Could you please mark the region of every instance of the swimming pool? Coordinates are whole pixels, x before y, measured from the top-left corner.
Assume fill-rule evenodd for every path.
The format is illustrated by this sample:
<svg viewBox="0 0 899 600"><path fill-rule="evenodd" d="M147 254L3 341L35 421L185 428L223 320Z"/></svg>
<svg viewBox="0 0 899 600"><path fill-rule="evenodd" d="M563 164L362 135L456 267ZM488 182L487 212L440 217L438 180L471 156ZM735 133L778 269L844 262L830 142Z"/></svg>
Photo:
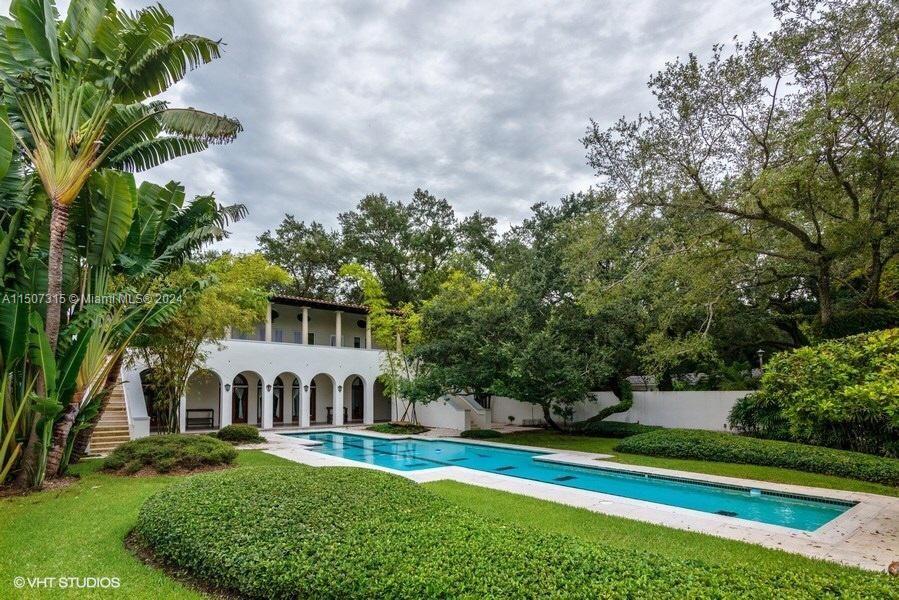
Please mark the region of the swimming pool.
<svg viewBox="0 0 899 600"><path fill-rule="evenodd" d="M308 448L313 451L401 471L411 471L449 466L455 466L663 504L808 531L814 531L852 507L852 502L803 496L752 488L697 481L608 468L568 466L539 460L540 456L550 453L443 440L389 439L334 432L287 434L322 443Z"/></svg>

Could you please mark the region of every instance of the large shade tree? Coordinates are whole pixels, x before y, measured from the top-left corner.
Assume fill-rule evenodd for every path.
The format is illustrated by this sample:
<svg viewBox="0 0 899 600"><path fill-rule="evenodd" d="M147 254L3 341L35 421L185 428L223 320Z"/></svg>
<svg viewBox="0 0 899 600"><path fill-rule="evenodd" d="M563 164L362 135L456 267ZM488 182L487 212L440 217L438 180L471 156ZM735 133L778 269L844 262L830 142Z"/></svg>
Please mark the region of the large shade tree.
<svg viewBox="0 0 899 600"><path fill-rule="evenodd" d="M882 301L882 276L899 254L897 180L897 87L899 64L896 37L899 9L895 3L875 0L779 0L773 3L780 28L767 36L755 36L728 49L718 45L705 65L695 55L669 63L648 82L657 102L657 111L632 119L623 119L608 129L594 123L585 139L589 162L623 201L631 205L708 223L710 214L717 220L719 251L728 251L760 273L761 286L775 282L796 288L815 305L819 324L826 328L834 317L839 297L857 305L876 306Z"/></svg>

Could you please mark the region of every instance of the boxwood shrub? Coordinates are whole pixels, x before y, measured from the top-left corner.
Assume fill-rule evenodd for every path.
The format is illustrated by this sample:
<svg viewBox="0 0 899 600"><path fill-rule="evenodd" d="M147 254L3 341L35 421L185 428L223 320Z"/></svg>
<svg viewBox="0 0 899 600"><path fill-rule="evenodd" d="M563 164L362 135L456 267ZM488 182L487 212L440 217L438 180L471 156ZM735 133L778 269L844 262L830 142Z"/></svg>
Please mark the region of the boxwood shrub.
<svg viewBox="0 0 899 600"><path fill-rule="evenodd" d="M130 441L118 447L103 460L103 470L132 474L146 468L162 473L173 471L191 470L206 467L231 464L237 456L237 452L230 444L206 435L191 435L170 434L166 435L155 435Z"/></svg>
<svg viewBox="0 0 899 600"><path fill-rule="evenodd" d="M894 486L899 485L899 460L874 456L867 454L788 442L755 438L731 434L696 430L665 429L626 438L616 446L615 450L627 453L655 456L780 467L862 480Z"/></svg>
<svg viewBox="0 0 899 600"><path fill-rule="evenodd" d="M666 560L648 552L611 550L552 534L539 533L493 522L467 511L402 478L377 471L352 468L314 468L298 466L250 468L196 476L169 487L149 498L140 510L134 539L164 565L192 575L226 595L262 598L591 598L864 598L887 597L897 590L886 575L853 573L830 576L793 571L765 572L750 565L737 569L688 560Z"/></svg>
<svg viewBox="0 0 899 600"><path fill-rule="evenodd" d="M461 432L460 436L464 438L473 439L483 439L500 438L503 434L498 431L490 429L473 429Z"/></svg>
<svg viewBox="0 0 899 600"><path fill-rule="evenodd" d="M260 443L265 442L265 438L259 435L258 429L252 425L240 424L234 424L223 427L216 433L216 437L222 440L233 443Z"/></svg>

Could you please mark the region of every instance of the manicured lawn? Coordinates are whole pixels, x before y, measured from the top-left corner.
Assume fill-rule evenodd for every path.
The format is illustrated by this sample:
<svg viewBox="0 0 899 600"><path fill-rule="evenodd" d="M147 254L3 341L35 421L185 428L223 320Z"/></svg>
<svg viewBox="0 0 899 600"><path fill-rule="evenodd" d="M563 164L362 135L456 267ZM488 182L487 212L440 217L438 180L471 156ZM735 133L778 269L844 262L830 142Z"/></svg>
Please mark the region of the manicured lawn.
<svg viewBox="0 0 899 600"><path fill-rule="evenodd" d="M508 434L495 441L565 450L573 450L616 455L611 460L626 464L672 469L716 475L751 479L755 480L870 493L893 496L899 496L899 488L852 479L816 474L781 468L729 463L722 463L646 456L633 454L618 453L612 449L622 440L618 439L568 435L545 431Z"/></svg>
<svg viewBox="0 0 899 600"><path fill-rule="evenodd" d="M82 480L62 490L43 492L23 497L0 500L0 598L95 597L166 598L170 597L195 598L202 597L134 558L123 545L123 538L134 525L139 507L148 496L176 480L175 476L121 477L98 472L101 460L91 460L75 467L75 471L82 476ZM122 585L118 590L59 590L37 589L14 590L12 583L15 576L32 577L119 577ZM238 466L249 466L275 464L290 465L294 463L260 452L245 451L239 453ZM59 526L64 518L66 526Z"/></svg>
<svg viewBox="0 0 899 600"><path fill-rule="evenodd" d="M515 494L445 480L423 484L432 492L500 523L517 525L531 529L574 537L608 548L649 551L666 559L679 560L687 557L711 564L740 567L751 564L767 569L804 571L835 575L841 572L859 572L855 569L750 544L602 514Z"/></svg>
<svg viewBox="0 0 899 600"><path fill-rule="evenodd" d="M55 597L200 598L200 595L134 558L123 545L123 538L136 522L138 509L148 496L177 480L176 476L121 477L98 472L99 461L91 461L75 467L82 479L68 488L0 500L0 598L13 597L38 598ZM658 555L660 560L691 558L713 565L732 567L751 564L792 572L837 577L859 573L852 569L742 543L594 513L535 499L446 481L426 484L426 488L449 501L502 523L514 524L529 529L566 535L614 549L649 551ZM12 589L13 577L95 576L119 577L122 585L118 590L82 590ZM294 463L256 451L240 451L236 467L272 465L291 467ZM591 449L609 448L615 440L581 439L564 436L558 441L542 434L534 439L542 444L584 449L581 441L591 442Z"/></svg>

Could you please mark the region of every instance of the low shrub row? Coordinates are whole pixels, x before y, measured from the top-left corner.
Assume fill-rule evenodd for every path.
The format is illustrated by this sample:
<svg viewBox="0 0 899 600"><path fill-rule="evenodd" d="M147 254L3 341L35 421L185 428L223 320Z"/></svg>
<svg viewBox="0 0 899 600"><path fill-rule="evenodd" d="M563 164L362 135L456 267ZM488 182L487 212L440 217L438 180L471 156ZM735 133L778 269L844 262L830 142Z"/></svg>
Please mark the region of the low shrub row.
<svg viewBox="0 0 899 600"><path fill-rule="evenodd" d="M459 436L463 438L474 439L488 439L501 438L503 434L498 431L490 429L470 429L472 430L463 431Z"/></svg>
<svg viewBox="0 0 899 600"><path fill-rule="evenodd" d="M118 447L104 459L102 469L127 474L133 474L146 468L159 473L165 473L173 471L180 471L231 464L237 458L237 451L230 444L207 435L192 435L171 434L167 435L155 435L130 441Z"/></svg>
<svg viewBox="0 0 899 600"><path fill-rule="evenodd" d="M402 435L415 435L427 432L431 429L424 426L411 423L406 423L393 422L389 423L380 423L369 426L368 430L380 433Z"/></svg>
<svg viewBox="0 0 899 600"><path fill-rule="evenodd" d="M221 440L237 444L244 443L264 443L266 439L259 435L258 429L252 425L242 424L233 424L224 427L218 431L215 435Z"/></svg>
<svg viewBox="0 0 899 600"><path fill-rule="evenodd" d="M618 438L623 438L660 429L662 427L644 425L637 423L629 423L609 421L577 422L572 428L572 432L581 435L595 437Z"/></svg>
<svg viewBox="0 0 899 600"><path fill-rule="evenodd" d="M856 479L895 486L899 485L899 460L875 456L867 454L788 442L762 439L723 433L695 430L664 429L626 438L614 448L621 452L654 456L779 467Z"/></svg>
<svg viewBox="0 0 899 600"><path fill-rule="evenodd" d="M261 598L683 598L874 598L895 595L894 583L886 576L852 573L830 576L793 571L763 571L751 565L739 568L716 566L692 560L668 560L648 552L611 550L564 537L497 524L467 511L402 478L373 470L349 468L270 467L234 470L189 478L153 495L141 508L135 531L137 542L165 565L193 575L227 595Z"/></svg>

